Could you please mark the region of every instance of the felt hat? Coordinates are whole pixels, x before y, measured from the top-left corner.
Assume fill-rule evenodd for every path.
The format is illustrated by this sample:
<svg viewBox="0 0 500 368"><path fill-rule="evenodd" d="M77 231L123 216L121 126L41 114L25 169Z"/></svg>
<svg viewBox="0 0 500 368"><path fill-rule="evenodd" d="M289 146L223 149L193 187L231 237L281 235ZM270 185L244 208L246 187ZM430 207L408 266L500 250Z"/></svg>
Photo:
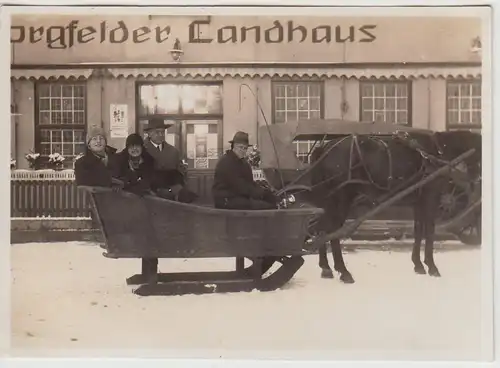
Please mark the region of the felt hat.
<svg viewBox="0 0 500 368"><path fill-rule="evenodd" d="M249 145L249 134L241 131L237 131L239 132L236 132L233 138L229 143L234 144L238 144L236 143L242 144Z"/></svg>
<svg viewBox="0 0 500 368"><path fill-rule="evenodd" d="M166 124L163 119L159 119L155 118L148 121L144 128L144 131L147 131L155 129L166 129L174 124L170 123Z"/></svg>
<svg viewBox="0 0 500 368"><path fill-rule="evenodd" d="M86 140L87 144L89 143L91 139L99 135L100 135L105 138L106 142L107 141L104 129L98 126L96 126L94 125L88 129L87 134Z"/></svg>

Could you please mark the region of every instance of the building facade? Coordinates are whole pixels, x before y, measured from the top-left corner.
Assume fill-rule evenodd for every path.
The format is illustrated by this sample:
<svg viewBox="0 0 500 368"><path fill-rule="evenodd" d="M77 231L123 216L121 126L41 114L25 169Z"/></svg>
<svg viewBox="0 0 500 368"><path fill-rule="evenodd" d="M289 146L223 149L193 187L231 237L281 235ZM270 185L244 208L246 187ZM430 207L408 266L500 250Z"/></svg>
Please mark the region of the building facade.
<svg viewBox="0 0 500 368"><path fill-rule="evenodd" d="M341 17L125 16L24 16L13 16L11 27L11 54L12 158L17 160L17 168L28 168L25 153L33 151L45 157L56 152L62 153L71 168L73 158L84 148L86 130L91 124L105 127L111 145L121 150L129 133L142 131L144 124L153 117L175 122L167 132L167 139L180 149L192 172L210 173L235 131L244 130L250 134L251 143L258 144L257 128L265 124L279 124L298 119L321 118L342 118L348 120L382 121L438 130L461 128L481 129L481 56L480 52L481 18L461 17L440 18ZM297 142L297 155L304 156L309 150L310 142Z"/></svg>

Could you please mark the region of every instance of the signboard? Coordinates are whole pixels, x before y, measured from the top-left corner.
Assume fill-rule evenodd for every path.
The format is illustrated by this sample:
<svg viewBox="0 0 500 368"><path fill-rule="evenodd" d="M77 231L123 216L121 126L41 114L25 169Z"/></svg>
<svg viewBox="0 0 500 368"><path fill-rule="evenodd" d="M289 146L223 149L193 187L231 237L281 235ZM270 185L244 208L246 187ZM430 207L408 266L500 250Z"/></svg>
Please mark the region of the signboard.
<svg viewBox="0 0 500 368"><path fill-rule="evenodd" d="M89 15L13 15L11 24L12 64L33 64L33 55L37 55L36 62L40 64L59 64L74 63L173 62L170 52L178 39L183 52L182 63L232 63L236 62L303 63L422 62L471 61L471 41L481 36L481 18L478 12L478 16L469 13L468 17L406 16L389 17L301 16L173 16L151 17L144 15L131 16Z"/></svg>
<svg viewBox="0 0 500 368"><path fill-rule="evenodd" d="M128 128L127 105L125 104L110 104L110 138L127 138L128 134Z"/></svg>

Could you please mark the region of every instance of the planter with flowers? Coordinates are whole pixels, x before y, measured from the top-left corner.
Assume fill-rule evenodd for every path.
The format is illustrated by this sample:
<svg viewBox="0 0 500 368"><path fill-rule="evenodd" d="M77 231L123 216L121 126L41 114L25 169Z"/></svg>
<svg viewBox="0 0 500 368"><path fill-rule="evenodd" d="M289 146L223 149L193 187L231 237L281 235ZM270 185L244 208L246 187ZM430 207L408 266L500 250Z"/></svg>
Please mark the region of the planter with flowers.
<svg viewBox="0 0 500 368"><path fill-rule="evenodd" d="M56 152L49 155L48 166L53 169L58 171L63 169L65 167L63 166L65 158L61 154Z"/></svg>
<svg viewBox="0 0 500 368"><path fill-rule="evenodd" d="M260 166L261 156L260 150L258 149L257 145L252 145L254 146L249 146L246 157L251 166L253 170L258 170Z"/></svg>
<svg viewBox="0 0 500 368"><path fill-rule="evenodd" d="M30 151L30 153L26 154L25 157L28 162L29 166L29 168L33 170L37 170L40 168L40 164L41 158L39 153L37 153Z"/></svg>

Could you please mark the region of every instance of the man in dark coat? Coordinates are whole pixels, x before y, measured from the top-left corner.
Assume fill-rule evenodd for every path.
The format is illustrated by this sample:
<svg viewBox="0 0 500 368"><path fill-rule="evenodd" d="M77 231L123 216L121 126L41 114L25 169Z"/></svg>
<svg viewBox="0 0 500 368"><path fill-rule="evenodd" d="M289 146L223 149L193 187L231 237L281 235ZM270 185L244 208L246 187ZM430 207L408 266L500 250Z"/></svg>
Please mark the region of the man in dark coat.
<svg viewBox="0 0 500 368"><path fill-rule="evenodd" d="M189 203L198 198L196 194L187 189L181 155L177 148L176 148L165 141L165 130L173 124L165 124L162 119L151 119L145 127L148 136L145 140L144 145L146 150L153 158L155 162L155 176L153 182L153 186L159 196L169 199L177 200L183 202Z"/></svg>
<svg viewBox="0 0 500 368"><path fill-rule="evenodd" d="M124 190L140 195L147 194L153 194L151 186L154 174L154 159L146 151L144 147L144 142L141 136L137 133L133 133L128 136L126 140L125 148L114 156L112 165L113 169L113 176L124 183Z"/></svg>
<svg viewBox="0 0 500 368"><path fill-rule="evenodd" d="M219 161L216 166L213 186L212 190L215 207L225 209L247 209L251 210L270 209L276 209L278 200L272 192L261 187L253 179L252 168L245 158L249 144L249 138L247 133L243 132L237 132L231 142L230 140L231 147Z"/></svg>
<svg viewBox="0 0 500 368"><path fill-rule="evenodd" d="M84 155L75 161L75 181L77 185L111 187L119 188L113 181L111 173L111 161L117 150L115 148L108 146L104 131L101 127L94 126L89 129L87 136L87 146Z"/></svg>

